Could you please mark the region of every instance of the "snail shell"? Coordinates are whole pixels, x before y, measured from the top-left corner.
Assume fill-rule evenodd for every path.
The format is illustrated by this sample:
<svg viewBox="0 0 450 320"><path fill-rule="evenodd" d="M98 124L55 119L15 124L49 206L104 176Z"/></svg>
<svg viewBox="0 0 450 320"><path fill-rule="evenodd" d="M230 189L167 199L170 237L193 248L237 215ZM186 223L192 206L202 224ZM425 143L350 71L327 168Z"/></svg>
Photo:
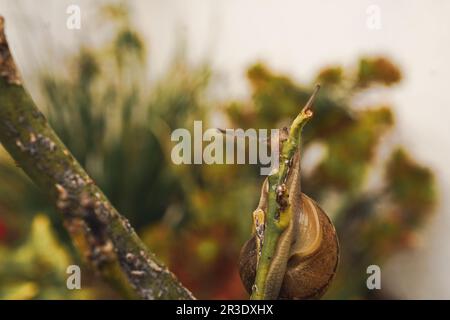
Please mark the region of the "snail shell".
<svg viewBox="0 0 450 320"><path fill-rule="evenodd" d="M292 233L289 257L278 297L280 299L318 299L325 293L335 275L339 259L339 244L335 228L327 215L314 200L299 191L299 169L294 174L288 185L292 188L291 208L297 213L294 217L295 224L290 223L288 229L280 238L280 242L287 241L287 233ZM241 251L239 261L239 268L241 279L248 293L251 294L256 274L257 258L258 247L255 234L251 239L246 242ZM265 211L266 207L266 198L263 191L268 189L264 184L259 209ZM295 162L299 161L297 156Z"/></svg>

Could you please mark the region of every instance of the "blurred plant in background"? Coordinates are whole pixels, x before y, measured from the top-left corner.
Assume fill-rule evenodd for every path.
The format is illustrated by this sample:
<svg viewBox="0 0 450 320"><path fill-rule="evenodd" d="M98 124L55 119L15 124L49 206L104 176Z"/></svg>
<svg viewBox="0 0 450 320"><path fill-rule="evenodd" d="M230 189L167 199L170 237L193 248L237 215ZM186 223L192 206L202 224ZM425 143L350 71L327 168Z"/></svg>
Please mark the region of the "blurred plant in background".
<svg viewBox="0 0 450 320"><path fill-rule="evenodd" d="M170 159L171 148L170 133L177 128L192 128L194 120L203 120L206 128L214 114L225 115L228 128L277 128L289 123L309 97L313 83L321 82L323 89L317 100L314 119L305 129L305 162L303 184L304 192L317 200L332 217L340 237L342 253L338 276L326 298L366 298L371 296L365 285L366 269L369 264L381 264L394 253L414 244L414 237L432 211L435 200L433 174L413 160L404 149L389 144L388 133L395 123L389 106L354 107L354 100L373 88L396 85L401 79L400 71L391 61L381 57L362 58L356 67L333 66L320 71L310 84L300 85L283 75L278 75L262 64L251 66L247 72L253 95L250 101L221 102L220 107L207 97L211 73L207 66L191 67L181 54L176 55L169 72L154 86L147 82L146 48L138 31L134 28L127 8L123 5L105 6L101 12L106 25L114 30L111 38L96 47L84 48L69 61L68 73L50 74L41 70L40 79L44 100L37 103L45 106L50 122L65 143L105 192L118 210L128 217L149 246L197 297L210 299L247 298L236 270L240 247L251 232L251 213L256 206L263 177L259 176L259 167L247 165L203 165L175 166ZM71 260L79 263L57 216L38 191L2 150L0 156L0 298L96 298L117 297L83 268L83 290L79 293L67 291L65 283L65 269ZM37 212L45 212L52 221L58 240L54 239L47 218ZM36 237L48 243L44 251Z"/></svg>
<svg viewBox="0 0 450 320"><path fill-rule="evenodd" d="M84 299L95 298L94 291L89 289L81 290L64 290L67 276L66 272L66 268L72 264L72 258L68 255L67 250L62 247L52 231L48 217L39 213L32 221L30 233L24 243L17 247L11 248L0 247L0 254L2 258L2 262L0 266L1 285L0 290L0 299Z"/></svg>

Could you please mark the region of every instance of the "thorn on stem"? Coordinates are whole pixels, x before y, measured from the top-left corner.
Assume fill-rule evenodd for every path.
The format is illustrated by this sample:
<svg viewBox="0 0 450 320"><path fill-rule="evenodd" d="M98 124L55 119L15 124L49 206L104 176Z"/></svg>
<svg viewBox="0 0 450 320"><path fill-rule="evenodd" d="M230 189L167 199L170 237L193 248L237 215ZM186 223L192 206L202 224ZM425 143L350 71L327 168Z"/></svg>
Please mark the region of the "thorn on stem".
<svg viewBox="0 0 450 320"><path fill-rule="evenodd" d="M313 115L312 107L317 95L319 90L320 90L320 84L316 84L315 88L313 92L308 101L304 107L302 111L302 113L306 114L308 117Z"/></svg>

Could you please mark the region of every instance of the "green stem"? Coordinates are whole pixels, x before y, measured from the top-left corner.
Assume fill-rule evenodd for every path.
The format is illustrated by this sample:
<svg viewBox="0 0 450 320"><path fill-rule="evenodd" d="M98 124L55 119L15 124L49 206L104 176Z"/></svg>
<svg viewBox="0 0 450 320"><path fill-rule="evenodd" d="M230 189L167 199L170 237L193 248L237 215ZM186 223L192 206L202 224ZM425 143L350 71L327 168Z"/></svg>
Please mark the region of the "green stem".
<svg viewBox="0 0 450 320"><path fill-rule="evenodd" d="M63 217L64 223L76 246L86 259L104 279L123 292L127 297L147 299L193 299L192 294L182 286L172 273L156 259L139 238L127 220L117 212L99 188L72 155L53 130L42 113L38 110L30 96L24 88L11 54L4 32L4 20L0 15L0 141L16 162L39 188L45 192Z"/></svg>
<svg viewBox="0 0 450 320"><path fill-rule="evenodd" d="M301 146L301 133L304 126L313 115L311 108L320 86L316 86L315 90L306 105L292 123L287 140L283 142L280 157L280 165L279 169L268 177L269 188L268 195L268 205L266 215L265 224L264 241L261 252L261 256L258 262L255 281L252 292L251 299L256 300L277 299L284 275L284 271L289 257L290 243L281 243L280 239L288 227L292 219L293 215L289 205L289 190L285 190L285 183L290 172L294 156ZM272 275L270 270L275 270L280 274Z"/></svg>

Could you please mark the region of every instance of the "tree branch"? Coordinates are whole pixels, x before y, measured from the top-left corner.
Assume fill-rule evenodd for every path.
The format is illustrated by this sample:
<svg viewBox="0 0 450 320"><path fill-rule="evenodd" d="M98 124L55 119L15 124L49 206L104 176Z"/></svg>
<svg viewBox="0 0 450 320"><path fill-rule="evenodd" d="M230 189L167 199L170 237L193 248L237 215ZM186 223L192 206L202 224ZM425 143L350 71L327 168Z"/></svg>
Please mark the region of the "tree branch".
<svg viewBox="0 0 450 320"><path fill-rule="evenodd" d="M11 156L40 189L44 191L55 205L58 211L63 215L64 223L76 246L86 259L101 275L104 279L123 292L127 297L149 299L193 299L192 294L182 286L172 273L156 259L139 238L126 219L118 213L99 188L79 164L49 125L43 114L38 110L30 96L24 88L18 71L11 55L4 31L4 19L0 15L0 141Z"/></svg>

